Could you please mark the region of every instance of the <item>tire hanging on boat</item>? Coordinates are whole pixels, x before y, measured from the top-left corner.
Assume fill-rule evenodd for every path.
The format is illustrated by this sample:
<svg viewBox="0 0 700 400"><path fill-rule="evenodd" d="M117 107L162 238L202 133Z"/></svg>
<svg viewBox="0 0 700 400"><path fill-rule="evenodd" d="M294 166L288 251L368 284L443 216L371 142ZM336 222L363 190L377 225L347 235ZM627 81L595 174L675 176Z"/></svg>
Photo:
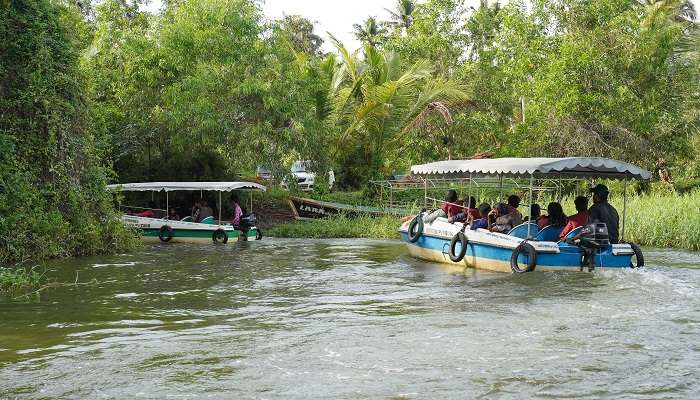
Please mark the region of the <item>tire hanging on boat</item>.
<svg viewBox="0 0 700 400"><path fill-rule="evenodd" d="M168 242L172 239L174 235L174 231L171 227L167 225L164 225L160 228L158 236L161 242Z"/></svg>
<svg viewBox="0 0 700 400"><path fill-rule="evenodd" d="M263 236L262 232L260 228L256 228L255 240L260 240L264 237Z"/></svg>
<svg viewBox="0 0 700 400"><path fill-rule="evenodd" d="M423 232L424 225L423 223L422 216L419 214L410 221L408 228L408 238L409 242L414 243L419 239Z"/></svg>
<svg viewBox="0 0 700 400"><path fill-rule="evenodd" d="M513 273L524 273L531 272L535 269L537 262L537 253L535 249L532 245L525 241L523 241L513 250L511 258L511 269ZM518 265L518 261L519 255L524 252L525 252L528 258L528 262L527 266L524 270Z"/></svg>
<svg viewBox="0 0 700 400"><path fill-rule="evenodd" d="M228 236L226 232L222 229L220 228L215 231L214 231L212 235L212 239L214 243L221 243L226 244L228 241Z"/></svg>
<svg viewBox="0 0 700 400"><path fill-rule="evenodd" d="M636 243L630 242L629 244L634 252L635 255L637 260L637 264L636 265L631 262L633 261L630 261L630 268L639 268L644 266L644 258L641 249Z"/></svg>
<svg viewBox="0 0 700 400"><path fill-rule="evenodd" d="M461 231L455 234L451 240L449 248L449 256L450 260L454 262L458 262L462 261L466 254L468 240L464 232ZM461 244L460 252L456 254L455 252L457 243Z"/></svg>

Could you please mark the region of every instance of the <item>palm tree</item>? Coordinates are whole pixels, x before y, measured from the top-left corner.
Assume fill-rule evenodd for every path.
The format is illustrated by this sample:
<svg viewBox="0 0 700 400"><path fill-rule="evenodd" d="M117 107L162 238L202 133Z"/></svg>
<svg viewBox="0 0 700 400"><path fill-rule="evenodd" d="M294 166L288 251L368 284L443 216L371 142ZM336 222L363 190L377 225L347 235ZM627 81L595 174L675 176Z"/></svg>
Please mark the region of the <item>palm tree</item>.
<svg viewBox="0 0 700 400"><path fill-rule="evenodd" d="M433 78L433 69L427 61L422 61L410 66L405 66L399 56L393 53L381 51L369 45L364 46L362 57L357 52L350 54L342 43L331 35L331 40L340 54L340 62L335 71L331 86L331 95L333 109L329 123L340 130L336 146L348 153L347 146L361 146L363 155L368 159L362 161L367 167L367 178L380 176L382 172L387 172L392 166L384 163L388 159L402 159L398 154L407 142L407 137L423 124L431 123L433 114L450 122L450 107L468 102L467 96L461 86L453 82ZM395 157L386 157L393 152Z"/></svg>
<svg viewBox="0 0 700 400"><path fill-rule="evenodd" d="M368 44L373 47L375 47L383 42L387 30L379 24L377 22L374 17L368 17L363 24L354 24L355 34L356 38L362 42Z"/></svg>
<svg viewBox="0 0 700 400"><path fill-rule="evenodd" d="M385 8L385 10L389 12L391 16L392 21L388 21L388 24L392 25L399 28L402 32L409 29L413 22L413 13L416 8L416 3L411 0L397 0L396 5L396 10L395 11Z"/></svg>
<svg viewBox="0 0 700 400"><path fill-rule="evenodd" d="M645 28L652 28L660 22L669 21L684 23L693 23L696 17L696 11L692 0L639 0L640 4L645 9L646 15L643 23Z"/></svg>

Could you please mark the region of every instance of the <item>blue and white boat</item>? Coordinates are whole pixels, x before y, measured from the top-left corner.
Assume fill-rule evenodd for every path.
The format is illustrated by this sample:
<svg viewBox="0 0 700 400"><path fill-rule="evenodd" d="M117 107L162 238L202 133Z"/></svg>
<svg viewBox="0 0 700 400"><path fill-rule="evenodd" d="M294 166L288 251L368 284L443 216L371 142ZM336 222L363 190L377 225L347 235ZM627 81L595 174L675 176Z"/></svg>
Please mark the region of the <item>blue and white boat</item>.
<svg viewBox="0 0 700 400"><path fill-rule="evenodd" d="M559 240L560 228L551 226L538 230L537 225L525 223L516 227L507 234L492 232L485 229L472 230L460 223L451 223L445 218L438 218L430 223L424 223L421 215L402 224L399 231L408 248L409 254L420 259L481 269L506 272L522 272L554 270L580 271L584 269L582 261L584 253L582 247ZM643 266L643 256L637 244L624 242L627 182L632 179L648 180L651 174L647 171L629 163L603 158L511 158L443 161L413 166L410 172L416 177L424 180L427 189L430 180L454 180L463 183L468 181L469 191L473 186L484 187L478 181L496 183L502 192L505 179L520 190L528 190L531 204L534 191L556 188L561 189L562 180L569 183L573 180L608 179L624 180L625 184L620 243L611 244L604 241L593 250L593 262L586 269L617 269ZM572 237L580 232L580 226L566 237ZM543 185L535 186L535 182L550 182Z"/></svg>

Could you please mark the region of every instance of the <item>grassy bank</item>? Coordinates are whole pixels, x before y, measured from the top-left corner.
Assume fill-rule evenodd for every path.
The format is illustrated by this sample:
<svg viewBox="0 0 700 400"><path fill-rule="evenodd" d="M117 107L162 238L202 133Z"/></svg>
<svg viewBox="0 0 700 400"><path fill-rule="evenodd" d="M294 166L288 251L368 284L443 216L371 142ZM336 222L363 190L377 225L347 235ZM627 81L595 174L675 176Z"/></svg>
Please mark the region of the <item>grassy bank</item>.
<svg viewBox="0 0 700 400"><path fill-rule="evenodd" d="M678 194L674 193L633 196L628 197L625 236L626 241L632 241L644 246L681 248L692 250L700 250L700 213L697 208L700 203L700 190L686 194ZM265 233L271 236L302 238L398 238L399 219L395 217L372 218L366 216L353 219L338 217L311 221L293 222L274 226ZM623 199L615 196L612 201L622 217ZM573 199L563 199L569 212L568 204L573 204Z"/></svg>
<svg viewBox="0 0 700 400"><path fill-rule="evenodd" d="M398 218L389 216L374 218L367 216L360 216L356 218L350 219L340 216L336 217L307 221L300 221L276 225L269 229L265 234L269 236L299 238L373 238L394 239L399 237L397 230L399 226L399 222Z"/></svg>
<svg viewBox="0 0 700 400"><path fill-rule="evenodd" d="M44 285L46 280L44 274L36 270L36 268L25 268L21 267L9 268L0 267L0 296L4 296L15 297L24 295L38 290Z"/></svg>

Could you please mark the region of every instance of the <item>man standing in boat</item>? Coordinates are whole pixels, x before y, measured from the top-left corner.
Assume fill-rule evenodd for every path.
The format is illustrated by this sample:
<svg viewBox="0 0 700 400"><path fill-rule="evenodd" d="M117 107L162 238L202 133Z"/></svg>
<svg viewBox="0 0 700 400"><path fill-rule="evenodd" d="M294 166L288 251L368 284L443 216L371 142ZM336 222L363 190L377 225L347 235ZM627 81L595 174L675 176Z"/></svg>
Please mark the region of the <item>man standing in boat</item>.
<svg viewBox="0 0 700 400"><path fill-rule="evenodd" d="M591 223L599 222L607 224L609 239L611 243L618 243L619 237L619 215L616 209L608 203L609 190L604 184L599 184L590 190L593 194L593 203L588 212L588 222Z"/></svg>

